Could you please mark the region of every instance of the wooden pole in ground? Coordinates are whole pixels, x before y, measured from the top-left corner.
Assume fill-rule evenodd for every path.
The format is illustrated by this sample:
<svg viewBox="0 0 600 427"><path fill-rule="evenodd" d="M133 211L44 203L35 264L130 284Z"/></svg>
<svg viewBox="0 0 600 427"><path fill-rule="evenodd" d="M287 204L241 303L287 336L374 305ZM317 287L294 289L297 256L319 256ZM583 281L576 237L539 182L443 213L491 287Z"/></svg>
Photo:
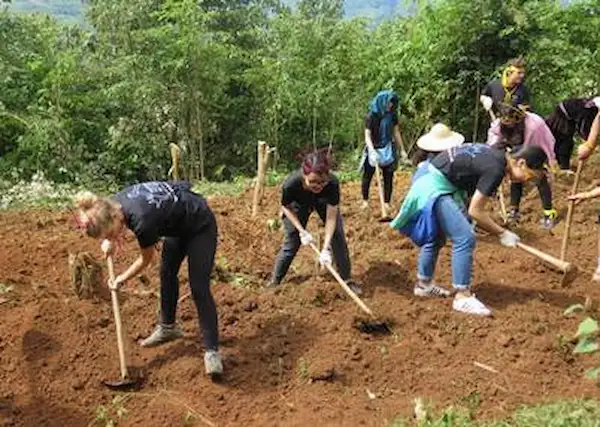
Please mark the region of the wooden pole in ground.
<svg viewBox="0 0 600 427"><path fill-rule="evenodd" d="M266 154L267 150L267 146L266 142L262 141L258 141L257 150L257 175L255 184L253 201L252 210L252 217L256 216L258 212L258 209L262 193L262 186L264 182L265 168L264 158Z"/></svg>

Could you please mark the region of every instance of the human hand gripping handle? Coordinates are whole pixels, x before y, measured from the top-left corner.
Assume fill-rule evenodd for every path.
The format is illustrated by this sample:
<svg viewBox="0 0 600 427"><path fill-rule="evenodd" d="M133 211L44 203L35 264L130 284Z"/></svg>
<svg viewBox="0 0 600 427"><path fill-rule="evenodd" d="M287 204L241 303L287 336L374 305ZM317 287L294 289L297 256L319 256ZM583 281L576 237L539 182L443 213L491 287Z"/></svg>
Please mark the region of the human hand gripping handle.
<svg viewBox="0 0 600 427"><path fill-rule="evenodd" d="M109 256L113 254L114 250L114 247L113 242L107 239L104 239L101 244L101 249L104 254L105 259Z"/></svg>
<svg viewBox="0 0 600 427"><path fill-rule="evenodd" d="M499 236L501 244L506 247L515 248L520 241L520 237L516 234L508 230L504 230Z"/></svg>
<svg viewBox="0 0 600 427"><path fill-rule="evenodd" d="M323 249L319 254L319 263L324 266L329 265L331 265L332 261L332 257L330 251L327 249Z"/></svg>
<svg viewBox="0 0 600 427"><path fill-rule="evenodd" d="M493 105L493 101L491 97L485 95L481 95L480 97L480 101L486 111L490 111Z"/></svg>
<svg viewBox="0 0 600 427"><path fill-rule="evenodd" d="M111 241L104 239L101 244L101 248L104 254L107 263L109 275L108 287L112 290L118 290L123 282L119 277L115 278L114 267L112 256L113 246Z"/></svg>
<svg viewBox="0 0 600 427"><path fill-rule="evenodd" d="M303 245L310 245L312 242L313 244L313 238L311 234L307 231L306 230L302 230L299 234L300 234L300 238L302 246Z"/></svg>

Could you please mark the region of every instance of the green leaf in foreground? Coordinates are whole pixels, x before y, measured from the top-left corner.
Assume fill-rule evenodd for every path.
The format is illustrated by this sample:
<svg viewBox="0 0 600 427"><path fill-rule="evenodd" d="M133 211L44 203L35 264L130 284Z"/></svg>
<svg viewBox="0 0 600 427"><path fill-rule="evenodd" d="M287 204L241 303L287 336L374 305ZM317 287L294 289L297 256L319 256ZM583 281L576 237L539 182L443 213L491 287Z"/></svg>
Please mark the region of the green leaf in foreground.
<svg viewBox="0 0 600 427"><path fill-rule="evenodd" d="M576 336L577 337L581 337L595 334L599 331L598 322L592 318L588 317L580 323Z"/></svg>
<svg viewBox="0 0 600 427"><path fill-rule="evenodd" d="M600 374L600 365L586 371L585 376L590 379L595 380L597 379L599 374Z"/></svg>
<svg viewBox="0 0 600 427"><path fill-rule="evenodd" d="M579 341L573 352L573 353L577 354L581 354L592 353L599 350L600 346L594 339L589 337L586 337Z"/></svg>

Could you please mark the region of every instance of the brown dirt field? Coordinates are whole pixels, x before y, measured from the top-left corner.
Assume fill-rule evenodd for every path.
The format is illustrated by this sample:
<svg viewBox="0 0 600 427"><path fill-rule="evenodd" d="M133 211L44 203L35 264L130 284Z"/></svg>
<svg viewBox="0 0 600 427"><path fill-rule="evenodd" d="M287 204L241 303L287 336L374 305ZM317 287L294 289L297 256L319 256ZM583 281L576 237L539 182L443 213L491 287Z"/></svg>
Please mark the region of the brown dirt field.
<svg viewBox="0 0 600 427"><path fill-rule="evenodd" d="M524 252L502 248L493 237L481 237L476 251L475 282L478 295L496 311L493 319L470 318L451 312L451 300L419 300L411 295L417 252L405 238L359 210L359 185L343 185L343 213L356 279L363 284L365 302L379 315L393 320L396 336L378 337L362 334L351 326L360 312L326 273L315 277L315 262L309 250L302 247L290 271L286 285L274 292L259 288L267 278L282 237L280 232L269 232L266 221L277 216L278 189L268 189L263 213L255 221L249 218L251 192L237 198L211 198L220 228L219 267L213 287L220 315L220 330L226 373L222 383L212 383L204 374L195 310L189 298L181 304L178 315L186 331L185 339L157 349L142 349L134 342L149 333L154 325L158 303L156 293L141 293L141 282L130 282L121 310L128 331L131 365L146 376L142 391L124 396L125 417L117 419L113 393L100 382L119 376L118 358L110 303L79 300L71 293L68 252L88 250L100 257L99 244L72 229L68 213L41 211L0 213L0 283L14 286L0 301L0 425L33 426L93 426L98 405L105 405L111 417L123 426L231 425L258 426L355 425L384 426L398 414L411 415L413 398L420 396L440 407L470 404L478 418L504 417L521 405L571 398L600 396L597 388L582 376L593 360L570 355L574 344L568 342L580 319L563 317L562 311L573 303L600 299L600 286L589 281L596 262L596 207L591 201L577 209L569 258L584 270L569 288L560 288L560 275ZM538 229L539 202L535 194L524 203L523 241L558 256L563 223L551 234ZM116 259L118 272L135 258L135 243L131 237ZM440 257L438 281L450 285L450 253L447 247ZM555 201L560 209L566 209L564 195L570 183L557 179ZM406 189L408 175L398 173L395 200L400 200ZM308 381L331 368L336 373L332 381ZM158 286L156 265L148 273L152 291ZM491 366L500 373L492 373L475 366L474 361ZM377 213L375 188L372 188L372 215ZM308 228L317 230L317 221L313 218ZM182 279L182 295L188 286ZM370 400L367 390L377 396Z"/></svg>

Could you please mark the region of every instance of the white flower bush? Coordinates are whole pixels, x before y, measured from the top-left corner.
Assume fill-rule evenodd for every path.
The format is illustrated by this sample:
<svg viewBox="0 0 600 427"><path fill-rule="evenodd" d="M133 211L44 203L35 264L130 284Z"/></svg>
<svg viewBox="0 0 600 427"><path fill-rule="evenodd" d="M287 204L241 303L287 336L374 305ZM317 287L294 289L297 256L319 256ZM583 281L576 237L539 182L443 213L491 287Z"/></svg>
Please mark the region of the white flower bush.
<svg viewBox="0 0 600 427"><path fill-rule="evenodd" d="M38 172L32 176L32 180L28 182L21 180L15 184L5 181L0 181L0 210L21 207L27 207L39 205L56 206L63 206L71 202L78 190L69 184L57 184L47 180L42 172Z"/></svg>

